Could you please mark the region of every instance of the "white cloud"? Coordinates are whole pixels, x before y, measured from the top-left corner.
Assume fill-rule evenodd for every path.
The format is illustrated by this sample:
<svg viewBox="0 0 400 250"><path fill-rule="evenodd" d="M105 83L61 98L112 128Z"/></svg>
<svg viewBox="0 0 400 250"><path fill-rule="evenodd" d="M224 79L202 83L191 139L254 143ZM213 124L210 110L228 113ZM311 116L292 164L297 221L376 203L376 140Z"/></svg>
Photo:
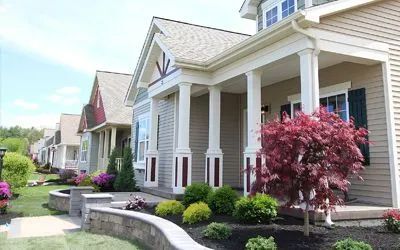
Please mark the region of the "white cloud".
<svg viewBox="0 0 400 250"><path fill-rule="evenodd" d="M56 123L59 122L60 116L59 114L55 114L41 113L37 114L21 115L15 115L8 113L5 112L3 117L1 126L4 126L8 127L18 125L25 128L35 127L38 128L54 128Z"/></svg>
<svg viewBox="0 0 400 250"><path fill-rule="evenodd" d="M36 103L29 102L22 99L17 99L12 103L16 106L27 110L37 110L39 107L40 106Z"/></svg>
<svg viewBox="0 0 400 250"><path fill-rule="evenodd" d="M70 106L77 105L81 103L81 101L79 97L72 97L69 95L68 94L66 95L53 94L48 97L49 101L59 105Z"/></svg>

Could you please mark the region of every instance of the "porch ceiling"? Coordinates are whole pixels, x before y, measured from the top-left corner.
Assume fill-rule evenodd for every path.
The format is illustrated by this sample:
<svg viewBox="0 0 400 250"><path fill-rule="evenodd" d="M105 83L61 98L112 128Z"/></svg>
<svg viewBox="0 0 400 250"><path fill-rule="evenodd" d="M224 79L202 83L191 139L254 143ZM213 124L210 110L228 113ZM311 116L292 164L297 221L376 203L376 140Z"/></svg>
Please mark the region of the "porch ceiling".
<svg viewBox="0 0 400 250"><path fill-rule="evenodd" d="M298 55L292 55L276 62L272 64L267 65L261 68L262 72L262 87L266 86L271 85L275 83L297 77L300 75L300 61ZM319 56L319 69L323 69L344 62L350 62L369 65L372 65L378 63L375 61L362 59L344 55L327 52L321 52ZM238 94L247 92L247 83L246 76L243 74L228 80L221 83L222 89L223 92L234 93Z"/></svg>

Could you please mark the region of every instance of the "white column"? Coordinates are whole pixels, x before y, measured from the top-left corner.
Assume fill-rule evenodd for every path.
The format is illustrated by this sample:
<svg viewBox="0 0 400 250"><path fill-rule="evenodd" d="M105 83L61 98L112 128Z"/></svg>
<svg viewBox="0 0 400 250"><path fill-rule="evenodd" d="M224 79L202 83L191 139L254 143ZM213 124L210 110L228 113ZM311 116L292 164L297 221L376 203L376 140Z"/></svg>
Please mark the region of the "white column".
<svg viewBox="0 0 400 250"><path fill-rule="evenodd" d="M256 178L255 174L253 170L257 165L261 164L261 159L257 157L257 153L261 148L261 143L259 140L259 132L261 124L261 77L262 73L258 70L254 70L246 73L247 79L247 131L248 134L247 139L247 146L244 153L244 193L245 195L249 194L251 190L251 186Z"/></svg>
<svg viewBox="0 0 400 250"><path fill-rule="evenodd" d="M110 152L112 152L116 146L117 130L117 128L116 127L112 127L110 133L111 131L111 145Z"/></svg>
<svg viewBox="0 0 400 250"><path fill-rule="evenodd" d="M191 83L179 83L179 92L178 125L179 126L178 133L178 144L175 152L174 163L174 170L173 189L174 193L183 193L186 186L191 185L192 159L192 153L189 144L190 113L191 87Z"/></svg>
<svg viewBox="0 0 400 250"><path fill-rule="evenodd" d="M300 62L301 84L301 99L303 111L307 114L313 113L319 106L319 85L318 62L318 56L314 54L314 50L310 49L306 49L298 53L300 57Z"/></svg>
<svg viewBox="0 0 400 250"><path fill-rule="evenodd" d="M158 140L157 136L158 132L158 128L159 106L159 100L155 98L151 98L150 107L150 128L149 143L149 147L146 153L145 160L145 180L144 187L158 187L158 160L159 162L157 144Z"/></svg>
<svg viewBox="0 0 400 250"><path fill-rule="evenodd" d="M102 153L104 149L104 139L103 132L100 132L99 135L99 139L98 156L98 165L102 164L103 162L103 157Z"/></svg>
<svg viewBox="0 0 400 250"><path fill-rule="evenodd" d="M104 154L102 167L101 165L100 168L103 169L107 167L108 163L108 157L109 159L108 155L109 141L110 137L109 134L110 132L107 128L104 132L104 137L105 135L104 144Z"/></svg>
<svg viewBox="0 0 400 250"><path fill-rule="evenodd" d="M205 173L205 182L209 184L212 187L222 187L223 183L223 155L222 151L220 147L220 140L221 100L221 92L220 88L216 86L209 87L209 146L206 154Z"/></svg>
<svg viewBox="0 0 400 250"><path fill-rule="evenodd" d="M62 145L61 148L62 146L61 161L61 168L65 169L66 165L67 157L67 145Z"/></svg>

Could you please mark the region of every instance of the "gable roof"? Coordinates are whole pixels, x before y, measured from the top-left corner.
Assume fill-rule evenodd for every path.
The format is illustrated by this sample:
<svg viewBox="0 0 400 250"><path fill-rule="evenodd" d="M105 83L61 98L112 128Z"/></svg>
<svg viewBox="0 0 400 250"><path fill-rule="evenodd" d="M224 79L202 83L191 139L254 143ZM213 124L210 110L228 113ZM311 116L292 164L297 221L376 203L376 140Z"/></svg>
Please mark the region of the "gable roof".
<svg viewBox="0 0 400 250"><path fill-rule="evenodd" d="M93 105L89 104L88 104L83 107L81 117L80 119L78 133L82 133L85 128L83 127L84 121L85 121L87 127L86 128L91 128L95 126L96 124L93 111Z"/></svg>
<svg viewBox="0 0 400 250"><path fill-rule="evenodd" d="M61 142L61 144L75 145L79 145L80 143L80 138L81 137L77 136L76 132L78 129L81 116L80 115L72 114L61 114L60 121Z"/></svg>
<svg viewBox="0 0 400 250"><path fill-rule="evenodd" d="M99 89L103 104L106 119L106 123L111 124L117 124L130 125L132 117L132 112L130 108L124 105L124 98L130 83L132 75L123 73L112 72L106 71L101 71L97 70L96 73L95 81L93 85L91 97L90 102L94 99L96 92L97 88ZM85 109L87 117L90 119L90 108Z"/></svg>

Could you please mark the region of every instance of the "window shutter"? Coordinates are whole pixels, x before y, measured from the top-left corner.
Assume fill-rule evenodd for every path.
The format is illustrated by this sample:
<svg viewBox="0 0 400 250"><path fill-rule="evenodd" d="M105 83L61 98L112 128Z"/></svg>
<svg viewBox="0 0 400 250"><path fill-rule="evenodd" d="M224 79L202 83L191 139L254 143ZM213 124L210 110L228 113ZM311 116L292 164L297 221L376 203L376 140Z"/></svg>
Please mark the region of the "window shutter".
<svg viewBox="0 0 400 250"><path fill-rule="evenodd" d="M288 104L282 105L280 110L281 120L283 117L283 113L286 112L290 118L291 114L291 105L290 103Z"/></svg>
<svg viewBox="0 0 400 250"><path fill-rule="evenodd" d="M139 123L137 120L135 127L136 125L135 134L135 142L134 146L133 161L136 162L137 162L137 153L138 143L139 127Z"/></svg>
<svg viewBox="0 0 400 250"><path fill-rule="evenodd" d="M348 92L349 111L349 115L354 118L354 121L357 128L362 127L368 129L367 120L366 94L365 88L361 88L361 89L352 90ZM369 145L362 145L361 144L360 149L365 159L365 165L369 165L370 163L370 158Z"/></svg>

